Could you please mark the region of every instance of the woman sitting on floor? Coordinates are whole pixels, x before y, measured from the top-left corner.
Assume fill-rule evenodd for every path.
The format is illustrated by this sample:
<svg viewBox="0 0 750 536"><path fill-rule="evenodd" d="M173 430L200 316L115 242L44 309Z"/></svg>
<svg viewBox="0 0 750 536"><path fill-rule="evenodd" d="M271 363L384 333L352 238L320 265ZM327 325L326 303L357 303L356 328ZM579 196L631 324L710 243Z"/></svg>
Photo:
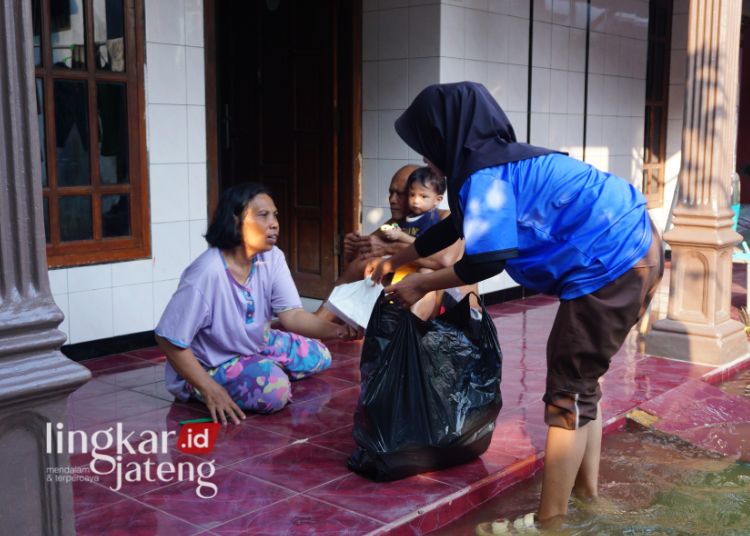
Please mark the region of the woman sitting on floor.
<svg viewBox="0 0 750 536"><path fill-rule="evenodd" d="M214 422L240 421L245 418L243 411L270 413L282 409L291 398L290 380L299 380L329 368L331 361L330 351L317 338L353 339L359 335L349 327L328 322L304 310L282 251L275 246L279 233L278 213L269 192L256 183L246 183L232 187L223 193L205 237L211 247L187 267L155 330L157 341L166 354L166 387L179 400L197 399L208 407ZM273 315L277 315L286 332L269 328Z"/></svg>

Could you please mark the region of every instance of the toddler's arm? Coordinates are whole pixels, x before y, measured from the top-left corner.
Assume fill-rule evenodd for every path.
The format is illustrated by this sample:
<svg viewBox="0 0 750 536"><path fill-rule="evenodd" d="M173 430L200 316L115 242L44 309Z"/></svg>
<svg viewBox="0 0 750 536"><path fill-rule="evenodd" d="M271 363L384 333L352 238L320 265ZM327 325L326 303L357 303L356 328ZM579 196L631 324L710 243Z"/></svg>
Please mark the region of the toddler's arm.
<svg viewBox="0 0 750 536"><path fill-rule="evenodd" d="M392 224L385 224L380 227L380 230L385 237L390 241L395 242L399 242L407 244L411 244L415 239L409 235L401 230L397 223Z"/></svg>

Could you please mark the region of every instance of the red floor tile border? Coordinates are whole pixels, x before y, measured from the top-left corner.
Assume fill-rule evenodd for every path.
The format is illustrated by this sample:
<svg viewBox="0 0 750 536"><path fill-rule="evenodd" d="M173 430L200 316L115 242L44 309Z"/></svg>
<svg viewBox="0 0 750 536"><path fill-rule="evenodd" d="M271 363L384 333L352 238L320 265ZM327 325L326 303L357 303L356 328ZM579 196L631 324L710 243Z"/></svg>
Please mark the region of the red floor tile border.
<svg viewBox="0 0 750 536"><path fill-rule="evenodd" d="M143 360L160 362L166 360L165 355L163 350L157 346L152 347L140 349L127 352L124 354L126 355L138 358Z"/></svg>
<svg viewBox="0 0 750 536"><path fill-rule="evenodd" d="M367 536L394 536L420 534L426 534L448 524L467 512L516 484L530 477L543 467L544 453L542 452L520 461L502 471L490 475L479 481L428 506L392 522L372 532ZM715 383L725 380L750 367L750 356L745 356L726 367L710 371L702 376L703 381L707 378ZM603 425L603 434L607 435L624 428L627 422L626 413L633 407L629 408L607 419ZM669 365L674 368L687 368L688 363L675 360L676 365ZM667 390L664 394L679 387L678 385ZM644 356L644 358L655 358L655 356Z"/></svg>
<svg viewBox="0 0 750 536"><path fill-rule="evenodd" d="M442 527L514 485L534 475L543 465L543 456L539 454L518 462L473 484L444 497L437 501L389 523L383 527L371 532L366 536L375 536L409 534L425 534Z"/></svg>
<svg viewBox="0 0 750 536"><path fill-rule="evenodd" d="M712 385L716 385L724 382L744 371L750 369L750 355L745 355L728 364L718 367L714 370L706 374L702 378L704 381Z"/></svg>
<svg viewBox="0 0 750 536"><path fill-rule="evenodd" d="M381 525L378 521L316 499L305 496L295 496L276 503L213 528L210 534L223 535L231 535L276 536L280 534L364 534Z"/></svg>
<svg viewBox="0 0 750 536"><path fill-rule="evenodd" d="M622 430L626 426L627 420L624 414L620 414L604 421L602 433L605 435Z"/></svg>
<svg viewBox="0 0 750 536"><path fill-rule="evenodd" d="M195 500L188 485L175 483L154 489L128 489L110 504L83 487L77 495L81 509L76 518L85 534L121 523L144 533L159 522L204 534L274 533L266 524L267 515L281 515L284 526L322 522L331 527L358 526L357 535L423 535L440 528L529 477L543 467L546 432L541 396L544 389L546 332L555 315L557 299L542 295L487 307L497 327L504 355L502 391L505 404L497 423L496 436L484 456L469 464L392 483L376 484L346 471L345 464L355 445L351 436L352 414L358 398L360 342L330 344L335 363L327 372L293 386L296 397L285 411L269 416L249 416L246 426L222 430L222 446L216 449L216 469L222 489L227 487L227 495L211 506ZM105 410L110 422L122 421L124 428L174 430L182 419L206 416L205 408L187 404L171 404L161 376L153 374L165 359L158 346L100 358L86 363L97 379L70 400L71 419L83 429L95 430L106 423L97 423ZM629 337L604 380L603 433L608 434L625 428L627 411L685 387L688 382L716 385L750 368L750 354L720 368L640 354L635 337ZM199 515L193 510L199 505L211 515ZM133 517L139 512L146 516L142 521ZM284 465L293 459L292 469Z"/></svg>
<svg viewBox="0 0 750 536"><path fill-rule="evenodd" d="M518 461L498 472L488 475L480 480L426 507L420 509L368 534L367 536L390 536L426 534L448 524L464 514L469 510L477 507L515 485L533 476L544 465L544 452L538 453ZM625 428L626 420L624 414L611 418L604 423L603 433L608 434Z"/></svg>

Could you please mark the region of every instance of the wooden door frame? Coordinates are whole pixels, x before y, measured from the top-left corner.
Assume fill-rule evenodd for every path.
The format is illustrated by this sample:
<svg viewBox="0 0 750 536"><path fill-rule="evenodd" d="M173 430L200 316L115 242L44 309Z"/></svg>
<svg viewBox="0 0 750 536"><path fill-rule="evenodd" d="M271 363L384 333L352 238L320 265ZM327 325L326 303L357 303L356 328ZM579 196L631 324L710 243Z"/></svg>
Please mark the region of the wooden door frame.
<svg viewBox="0 0 750 536"><path fill-rule="evenodd" d="M217 61L217 49L215 28L216 24L216 15L215 0L204 0L204 71L206 119L207 182L207 221L210 222L218 201L219 191L218 145L218 125L217 116L218 110Z"/></svg>
<svg viewBox="0 0 750 536"><path fill-rule="evenodd" d="M347 62L351 74L348 86L335 80L340 95L347 90L347 98L343 98L339 111L339 156L334 164L339 171L338 195L334 202L338 207L338 220L335 224L335 240L340 242L333 247L338 254L341 239L344 233L359 227L361 219L362 118L362 54L361 50L362 30L362 0L354 0L351 4L350 36L351 42L346 49L337 48L338 54L348 54L340 59ZM204 0L204 42L207 170L207 217L210 221L219 198L218 125L217 52L216 33L216 0ZM341 264L341 255L336 261Z"/></svg>

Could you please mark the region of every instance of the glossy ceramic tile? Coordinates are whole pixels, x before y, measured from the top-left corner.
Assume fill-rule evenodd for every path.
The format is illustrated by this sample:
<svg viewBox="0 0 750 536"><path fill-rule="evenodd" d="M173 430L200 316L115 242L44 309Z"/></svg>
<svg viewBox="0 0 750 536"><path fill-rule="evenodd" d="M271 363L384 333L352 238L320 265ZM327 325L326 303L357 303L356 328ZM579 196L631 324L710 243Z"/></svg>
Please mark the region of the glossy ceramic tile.
<svg viewBox="0 0 750 536"><path fill-rule="evenodd" d="M249 418L244 422L238 425L230 424L221 427L212 453L200 456L204 459L214 459L217 465L226 466L234 464L242 460L282 449L294 442L292 438L271 432L263 427L261 422Z"/></svg>
<svg viewBox="0 0 750 536"><path fill-rule="evenodd" d="M82 400L76 399L69 400L69 411L74 414L89 419L95 423L115 422L161 408L169 407L171 402L132 391L126 390L117 390L112 393Z"/></svg>
<svg viewBox="0 0 750 536"><path fill-rule="evenodd" d="M514 418L499 418L488 450L482 457L491 463L511 457L516 461L535 456L544 451L547 430L546 426L538 424L530 424L523 421L520 414L516 414Z"/></svg>
<svg viewBox="0 0 750 536"><path fill-rule="evenodd" d="M356 444L352 436L352 423L341 428L316 436L310 440L311 443L333 449L348 455L352 454L356 448Z"/></svg>
<svg viewBox="0 0 750 536"><path fill-rule="evenodd" d="M444 483L460 488L464 488L482 480L496 473L515 462L516 458L508 454L496 453L488 453L468 463L438 471L429 472L424 474L425 476Z"/></svg>
<svg viewBox="0 0 750 536"><path fill-rule="evenodd" d="M211 532L222 536L239 535L269 536L286 535L333 536L357 536L368 533L384 525L380 521L304 496L298 496L272 505L214 528Z"/></svg>
<svg viewBox="0 0 750 536"><path fill-rule="evenodd" d="M738 458L745 461L750 460L750 401L746 397L730 394L703 381L689 380L682 385L642 404L640 408L659 419L653 426L660 431L677 437L699 447L728 456Z"/></svg>
<svg viewBox="0 0 750 536"><path fill-rule="evenodd" d="M394 482L375 483L354 474L349 475L306 493L311 496L350 510L369 516L384 522L389 522L416 511L447 495L456 492L459 488L421 476L417 476Z"/></svg>
<svg viewBox="0 0 750 536"><path fill-rule="evenodd" d="M348 456L340 452L305 442L289 445L266 454L247 459L232 465L231 469L240 472L286 487L295 491L302 492L327 483L343 477L349 474L346 464Z"/></svg>
<svg viewBox="0 0 750 536"><path fill-rule="evenodd" d="M88 474L98 479L96 483L85 482L79 483L83 494L93 494L102 489L130 497L137 497L157 489L169 486L170 482L161 481L152 474L150 478L145 474L145 467L148 462L152 472L157 465L169 463L175 465L186 462L196 462L195 458L175 450L170 450L166 453L144 454L138 452L138 442L132 440L132 446L136 451L135 455L124 450L121 455L113 449L108 449L102 453L113 458L121 456L122 473L106 460L92 461L91 454L80 454L75 456L75 460L80 466L85 465L101 474L97 476L93 472ZM142 476L136 480L127 478L127 472L137 465ZM80 491L76 489L76 497ZM90 466L93 461L94 467Z"/></svg>
<svg viewBox="0 0 750 536"><path fill-rule="evenodd" d="M97 483L82 481L78 480L69 484L64 484L64 486L72 486L72 490L75 498L74 503L74 509L77 516L81 516L98 509L111 506L127 497L120 495L104 486Z"/></svg>
<svg viewBox="0 0 750 536"><path fill-rule="evenodd" d="M360 380L359 361L349 360L341 363L335 363L327 370L323 374L326 376L330 376L347 381L354 384L359 384Z"/></svg>
<svg viewBox="0 0 750 536"><path fill-rule="evenodd" d="M80 363L85 366L93 373L109 369L127 367L146 366L139 358L131 355L121 354L86 360Z"/></svg>
<svg viewBox="0 0 750 536"><path fill-rule="evenodd" d="M301 381L297 381L292 384L292 403L301 403L318 398L325 398L328 400L335 394L342 390L358 386L358 384L326 374L321 374ZM351 365L353 367L358 365Z"/></svg>
<svg viewBox="0 0 750 536"><path fill-rule="evenodd" d="M152 348L147 348L130 351L125 354L126 355L135 357L146 360L162 362L166 359L163 351L158 347L150 347Z"/></svg>
<svg viewBox="0 0 750 536"><path fill-rule="evenodd" d="M117 386L94 378L79 388L71 394L70 398L74 400L81 400L110 394L124 389L124 387Z"/></svg>
<svg viewBox="0 0 750 536"><path fill-rule="evenodd" d="M353 415L358 403L360 391L359 384L346 389L341 390L332 395L326 404L326 407L338 411L343 412L349 415Z"/></svg>
<svg viewBox="0 0 750 536"><path fill-rule="evenodd" d="M546 373L546 339L558 307L553 297L536 296L487 307L496 325L504 357L501 387L504 403L488 450L478 459L467 464L391 483L374 483L346 470L347 457L356 449L352 435L352 419L359 393L361 342L332 342L333 367L318 376L293 383L293 403L274 415L251 415L240 425L222 426L213 453L201 457L178 453L173 445L164 460L215 460L218 472L212 479L220 491L217 497L206 501L195 496L195 483L126 485L119 494L107 489L108 480L74 488L80 534L103 534L122 527L135 534L163 534L203 532L210 534L423 534L441 527L467 511L538 471L542 464L547 428L543 421L543 396ZM625 413L638 405L662 416L662 429L705 448L742 458L746 457L750 401L728 398L700 379L722 381L750 365L741 361L726 370L642 355L637 336L629 336L602 382L602 408L607 432L623 427ZM122 422L123 429L139 433L145 430L180 432L180 421L208 416L205 405L175 403L163 384L163 352L155 347L84 362L97 376L69 399L69 424L92 432ZM733 303L744 304L744 272L736 274ZM73 465L88 464L91 455L74 454Z"/></svg>
<svg viewBox="0 0 750 536"><path fill-rule="evenodd" d="M92 407L84 409L84 416L80 418L89 424L81 427L90 433L110 427L114 429L119 422L125 432L133 432L136 436L145 431L153 431L159 433L163 431L179 432L181 427L179 423L185 420L204 418L209 416L208 412L204 406L193 403L186 404L180 403L172 403L141 413L135 413L127 416L113 417L111 421L101 421L101 413Z"/></svg>
<svg viewBox="0 0 750 536"><path fill-rule="evenodd" d="M216 496L210 499L201 498L197 494L197 483L187 481L156 490L140 497L141 501L160 510L168 513L204 529L209 529L240 516L247 514L294 495L291 491L229 469L219 469L210 480L218 490Z"/></svg>
<svg viewBox="0 0 750 536"><path fill-rule="evenodd" d="M351 423L351 415L328 408L324 399L314 399L307 402L296 404L292 404L280 412L270 415L262 416L258 421L262 423L264 429L296 439L305 439L334 430Z"/></svg>
<svg viewBox="0 0 750 536"><path fill-rule="evenodd" d="M100 536L106 534L126 534L130 536L173 536L174 534L189 535L197 534L200 529L173 516L156 510L134 500L124 499L105 508L101 508L76 517L76 535L81 536Z"/></svg>
<svg viewBox="0 0 750 536"><path fill-rule="evenodd" d="M164 380L164 366L159 364L153 364L146 362L149 365L133 370L121 370L113 369L105 370L97 374L97 379L104 382L113 384L125 388L142 386Z"/></svg>
<svg viewBox="0 0 750 536"><path fill-rule="evenodd" d="M130 390L172 402L175 398L166 388L164 380L159 382L146 384L141 386L129 387Z"/></svg>

